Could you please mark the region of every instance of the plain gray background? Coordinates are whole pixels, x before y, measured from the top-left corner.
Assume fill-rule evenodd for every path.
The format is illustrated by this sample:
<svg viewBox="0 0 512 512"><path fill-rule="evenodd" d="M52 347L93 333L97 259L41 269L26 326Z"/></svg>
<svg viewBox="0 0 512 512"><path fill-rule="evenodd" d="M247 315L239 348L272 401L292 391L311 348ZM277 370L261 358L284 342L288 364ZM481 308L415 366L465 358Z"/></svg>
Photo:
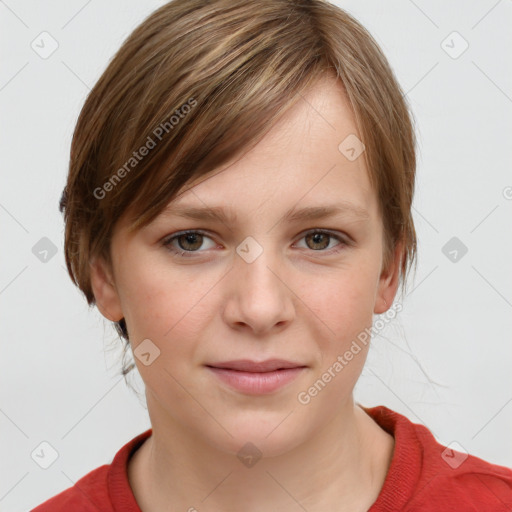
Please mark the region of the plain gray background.
<svg viewBox="0 0 512 512"><path fill-rule="evenodd" d="M512 180L510 148L512 101L512 63L507 57L512 41L512 1L353 1L336 2L364 24L384 50L411 104L417 122L418 146L418 174L414 213L419 243L418 273L403 303L403 311L373 342L366 366L356 388L355 399L366 406L385 405L428 427L443 445L455 441L470 453L497 464L512 466L511 310L512 306ZM119 376L121 350L106 350L117 335L96 309L89 311L85 300L67 276L63 255L63 222L57 206L65 182L72 133L84 99L126 37L144 18L165 2L132 0L47 2L0 0L1 67L0 71L1 157L0 215L2 242L0 273L1 334L0 387L0 511L25 511L68 487L92 469L110 462L120 446L150 427L147 411ZM58 452L58 459L44 470L30 456L45 441ZM49 58L42 58L30 45L46 37L45 49L51 48L49 36L40 36L46 30L59 46ZM45 236L56 246L56 254L42 261L35 254ZM457 261L453 261L453 246L443 247L455 236L459 245ZM461 258L460 244L468 248ZM142 391L140 377L134 383Z"/></svg>

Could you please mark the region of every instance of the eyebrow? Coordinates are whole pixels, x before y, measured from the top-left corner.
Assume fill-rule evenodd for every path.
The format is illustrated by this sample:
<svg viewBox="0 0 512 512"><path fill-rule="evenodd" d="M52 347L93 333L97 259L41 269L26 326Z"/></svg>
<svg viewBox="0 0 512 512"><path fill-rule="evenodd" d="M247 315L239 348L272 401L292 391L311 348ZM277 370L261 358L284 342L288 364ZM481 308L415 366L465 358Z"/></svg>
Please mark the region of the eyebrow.
<svg viewBox="0 0 512 512"><path fill-rule="evenodd" d="M281 221L286 221L290 223L302 221L315 220L329 218L337 215L351 217L356 220L369 220L370 217L368 212L365 208L349 202L345 201L327 206L315 206L300 208L301 209L292 208L286 212ZM163 210L162 215L167 216L175 215L181 217L203 221L220 221L224 223L231 223L235 224L238 220L238 216L229 208L219 206L205 207L198 207L174 205L169 205Z"/></svg>

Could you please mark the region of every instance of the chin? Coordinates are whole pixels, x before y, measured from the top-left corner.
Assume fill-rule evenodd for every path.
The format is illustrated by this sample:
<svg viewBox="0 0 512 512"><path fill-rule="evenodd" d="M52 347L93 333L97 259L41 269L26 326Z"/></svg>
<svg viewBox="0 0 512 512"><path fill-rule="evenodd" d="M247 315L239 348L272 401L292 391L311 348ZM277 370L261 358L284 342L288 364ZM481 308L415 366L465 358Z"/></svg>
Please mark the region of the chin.
<svg viewBox="0 0 512 512"><path fill-rule="evenodd" d="M245 456L257 458L264 457L274 457L282 455L292 450L303 442L307 436L307 431L301 431L299 426L286 421L280 424L287 414L279 414L279 420L275 421L274 417L258 420L257 413L252 413L252 420L227 422L220 420L221 424L231 433L233 438L223 430L222 434L217 430L214 439L210 438L210 442L215 445L217 449L238 457L242 460Z"/></svg>

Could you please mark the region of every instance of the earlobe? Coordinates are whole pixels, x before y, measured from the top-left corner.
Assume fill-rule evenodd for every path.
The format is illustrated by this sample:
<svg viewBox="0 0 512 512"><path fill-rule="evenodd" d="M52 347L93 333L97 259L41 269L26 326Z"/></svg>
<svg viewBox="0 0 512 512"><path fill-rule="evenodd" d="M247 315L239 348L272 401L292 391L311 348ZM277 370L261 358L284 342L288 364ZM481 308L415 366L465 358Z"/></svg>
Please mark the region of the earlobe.
<svg viewBox="0 0 512 512"><path fill-rule="evenodd" d="M393 260L389 263L388 268L383 270L380 277L377 291L374 309L374 314L381 314L388 310L390 306L393 302L398 288L400 275L402 255L403 253L403 243L397 243L393 253Z"/></svg>
<svg viewBox="0 0 512 512"><path fill-rule="evenodd" d="M95 298L96 304L99 310L104 317L112 321L116 322L123 318L123 314L117 290L115 286L111 271L103 258L96 257L89 263L90 271L91 285Z"/></svg>

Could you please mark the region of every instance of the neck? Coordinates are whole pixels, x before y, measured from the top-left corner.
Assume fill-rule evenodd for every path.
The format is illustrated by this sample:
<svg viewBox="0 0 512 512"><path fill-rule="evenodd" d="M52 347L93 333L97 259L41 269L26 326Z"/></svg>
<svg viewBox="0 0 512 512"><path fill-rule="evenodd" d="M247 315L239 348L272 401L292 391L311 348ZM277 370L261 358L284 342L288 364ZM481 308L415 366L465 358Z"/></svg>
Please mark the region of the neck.
<svg viewBox="0 0 512 512"><path fill-rule="evenodd" d="M297 510L299 506L311 512L323 510L354 511L366 511L377 498L386 476L393 453L394 438L384 431L358 406L351 401L320 431L312 432L307 441L281 455L260 459L251 467L244 465L236 456L214 446L189 429L175 422L152 422L153 434L139 449L130 460L128 467L128 477L137 502L143 512L164 511L171 503L174 510L222 510L226 512L243 509L248 512L277 509L282 511Z"/></svg>

